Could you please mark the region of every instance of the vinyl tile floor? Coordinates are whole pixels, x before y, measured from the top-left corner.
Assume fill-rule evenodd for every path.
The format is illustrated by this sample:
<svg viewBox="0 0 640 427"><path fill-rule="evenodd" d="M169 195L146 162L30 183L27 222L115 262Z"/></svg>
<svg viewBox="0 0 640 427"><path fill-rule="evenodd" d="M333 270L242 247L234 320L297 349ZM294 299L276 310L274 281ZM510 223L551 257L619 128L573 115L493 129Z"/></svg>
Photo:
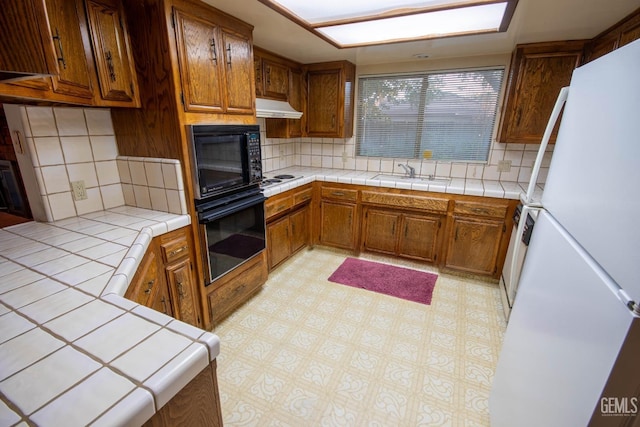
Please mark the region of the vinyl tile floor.
<svg viewBox="0 0 640 427"><path fill-rule="evenodd" d="M273 271L261 291L213 330L221 338L221 353L218 359L218 376L224 425L231 426L489 426L488 397L506 324L502 313L498 285L441 273L436 282L431 305L425 305L334 283L326 280L350 253L316 247L299 253ZM435 269L420 263L363 253L360 258L438 273Z"/></svg>

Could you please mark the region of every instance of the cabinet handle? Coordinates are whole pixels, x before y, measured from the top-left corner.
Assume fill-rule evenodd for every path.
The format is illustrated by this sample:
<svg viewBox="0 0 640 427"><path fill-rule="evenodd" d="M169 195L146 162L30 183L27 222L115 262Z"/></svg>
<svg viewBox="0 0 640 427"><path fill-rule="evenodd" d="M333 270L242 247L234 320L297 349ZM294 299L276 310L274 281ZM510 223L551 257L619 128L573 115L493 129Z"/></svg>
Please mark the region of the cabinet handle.
<svg viewBox="0 0 640 427"><path fill-rule="evenodd" d="M216 65L218 60L217 56L217 53L215 41L215 38L211 38L211 41L210 46L212 49L212 61L216 63Z"/></svg>
<svg viewBox="0 0 640 427"><path fill-rule="evenodd" d="M335 191L331 193L331 195L336 196L345 196L345 193L341 192L340 192Z"/></svg>
<svg viewBox="0 0 640 427"><path fill-rule="evenodd" d="M169 257L172 257L186 250L187 250L187 246L183 246L178 249L174 250L169 253Z"/></svg>
<svg viewBox="0 0 640 427"><path fill-rule="evenodd" d="M163 296L161 300L163 307L163 312L164 314L168 314L167 308L166 305L166 300L164 296Z"/></svg>
<svg viewBox="0 0 640 427"><path fill-rule="evenodd" d="M332 116L332 128L335 128L336 124L336 118L335 114L333 115Z"/></svg>
<svg viewBox="0 0 640 427"><path fill-rule="evenodd" d="M66 69L66 61L64 57L63 46L62 48L61 38L59 34L58 28L56 26L55 30L55 34L52 38L57 41L58 48L60 55L61 56L57 57L57 61L62 63L63 69Z"/></svg>
<svg viewBox="0 0 640 427"><path fill-rule="evenodd" d="M270 75L271 73L271 68L269 67L267 67L267 73L266 71L267 77L266 81L269 86L271 83Z"/></svg>
<svg viewBox="0 0 640 427"><path fill-rule="evenodd" d="M231 46L229 43L228 46L226 50L227 52L227 65L228 65L230 69L232 65Z"/></svg>
<svg viewBox="0 0 640 427"><path fill-rule="evenodd" d="M178 283L177 281L178 293L180 298L183 299L185 296L183 284L180 280Z"/></svg>
<svg viewBox="0 0 640 427"><path fill-rule="evenodd" d="M147 282L147 284L148 288L143 292L146 294L150 294L152 288L155 282L155 279L153 279Z"/></svg>
<svg viewBox="0 0 640 427"><path fill-rule="evenodd" d="M519 126L520 124L522 113L522 109L519 109L517 115L516 122L516 126Z"/></svg>
<svg viewBox="0 0 640 427"><path fill-rule="evenodd" d="M395 220L392 225L392 227L391 234L394 235L395 233L395 231L396 225Z"/></svg>
<svg viewBox="0 0 640 427"><path fill-rule="evenodd" d="M456 240L457 242L458 238L458 227L456 227L455 231L455 235L454 240Z"/></svg>
<svg viewBox="0 0 640 427"><path fill-rule="evenodd" d="M107 51L105 57L106 55L107 66L108 68L111 81L114 82L116 81L116 76L115 69L113 64L113 60L112 56L111 51Z"/></svg>

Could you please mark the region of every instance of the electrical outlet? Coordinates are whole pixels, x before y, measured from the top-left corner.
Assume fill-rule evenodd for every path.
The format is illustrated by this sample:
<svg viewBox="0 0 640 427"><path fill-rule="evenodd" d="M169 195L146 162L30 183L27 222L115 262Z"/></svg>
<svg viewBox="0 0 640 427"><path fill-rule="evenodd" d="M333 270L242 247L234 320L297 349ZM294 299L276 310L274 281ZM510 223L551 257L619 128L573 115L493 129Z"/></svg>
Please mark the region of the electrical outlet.
<svg viewBox="0 0 640 427"><path fill-rule="evenodd" d="M85 182L82 180L78 181L75 181L71 182L71 186L73 198L75 201L84 200L88 198L85 186Z"/></svg>
<svg viewBox="0 0 640 427"><path fill-rule="evenodd" d="M511 160L502 160L498 162L498 168L497 166L498 172L510 172L511 168Z"/></svg>

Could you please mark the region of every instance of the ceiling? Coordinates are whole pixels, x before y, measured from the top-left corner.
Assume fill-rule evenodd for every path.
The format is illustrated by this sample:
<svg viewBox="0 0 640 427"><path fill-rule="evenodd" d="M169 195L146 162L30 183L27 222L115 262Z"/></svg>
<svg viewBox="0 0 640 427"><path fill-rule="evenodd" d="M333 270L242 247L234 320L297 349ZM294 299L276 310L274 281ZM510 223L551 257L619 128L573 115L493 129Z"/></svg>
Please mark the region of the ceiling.
<svg viewBox="0 0 640 427"><path fill-rule="evenodd" d="M302 63L308 63L338 60L348 60L358 65L393 63L426 60L413 58L417 54L428 54L430 59L439 59L510 53L516 44L547 41L592 38L638 8L640 4L639 0L519 0L508 31L504 33L454 37L437 40L430 40L343 49L338 49L305 29L274 11L257 0L201 0L254 26L253 36L255 45Z"/></svg>

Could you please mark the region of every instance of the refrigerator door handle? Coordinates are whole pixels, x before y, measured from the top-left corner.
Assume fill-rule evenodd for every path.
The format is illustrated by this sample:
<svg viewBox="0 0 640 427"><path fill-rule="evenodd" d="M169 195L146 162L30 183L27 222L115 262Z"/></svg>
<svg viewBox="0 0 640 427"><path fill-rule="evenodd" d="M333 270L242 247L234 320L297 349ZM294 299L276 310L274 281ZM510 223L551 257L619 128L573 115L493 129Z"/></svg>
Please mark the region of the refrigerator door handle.
<svg viewBox="0 0 640 427"><path fill-rule="evenodd" d="M524 202L526 204L531 204L533 200L533 196L543 158L550 138L561 111L568 97L569 91L569 87L563 87L559 94L546 127L536 159L534 164Z"/></svg>

